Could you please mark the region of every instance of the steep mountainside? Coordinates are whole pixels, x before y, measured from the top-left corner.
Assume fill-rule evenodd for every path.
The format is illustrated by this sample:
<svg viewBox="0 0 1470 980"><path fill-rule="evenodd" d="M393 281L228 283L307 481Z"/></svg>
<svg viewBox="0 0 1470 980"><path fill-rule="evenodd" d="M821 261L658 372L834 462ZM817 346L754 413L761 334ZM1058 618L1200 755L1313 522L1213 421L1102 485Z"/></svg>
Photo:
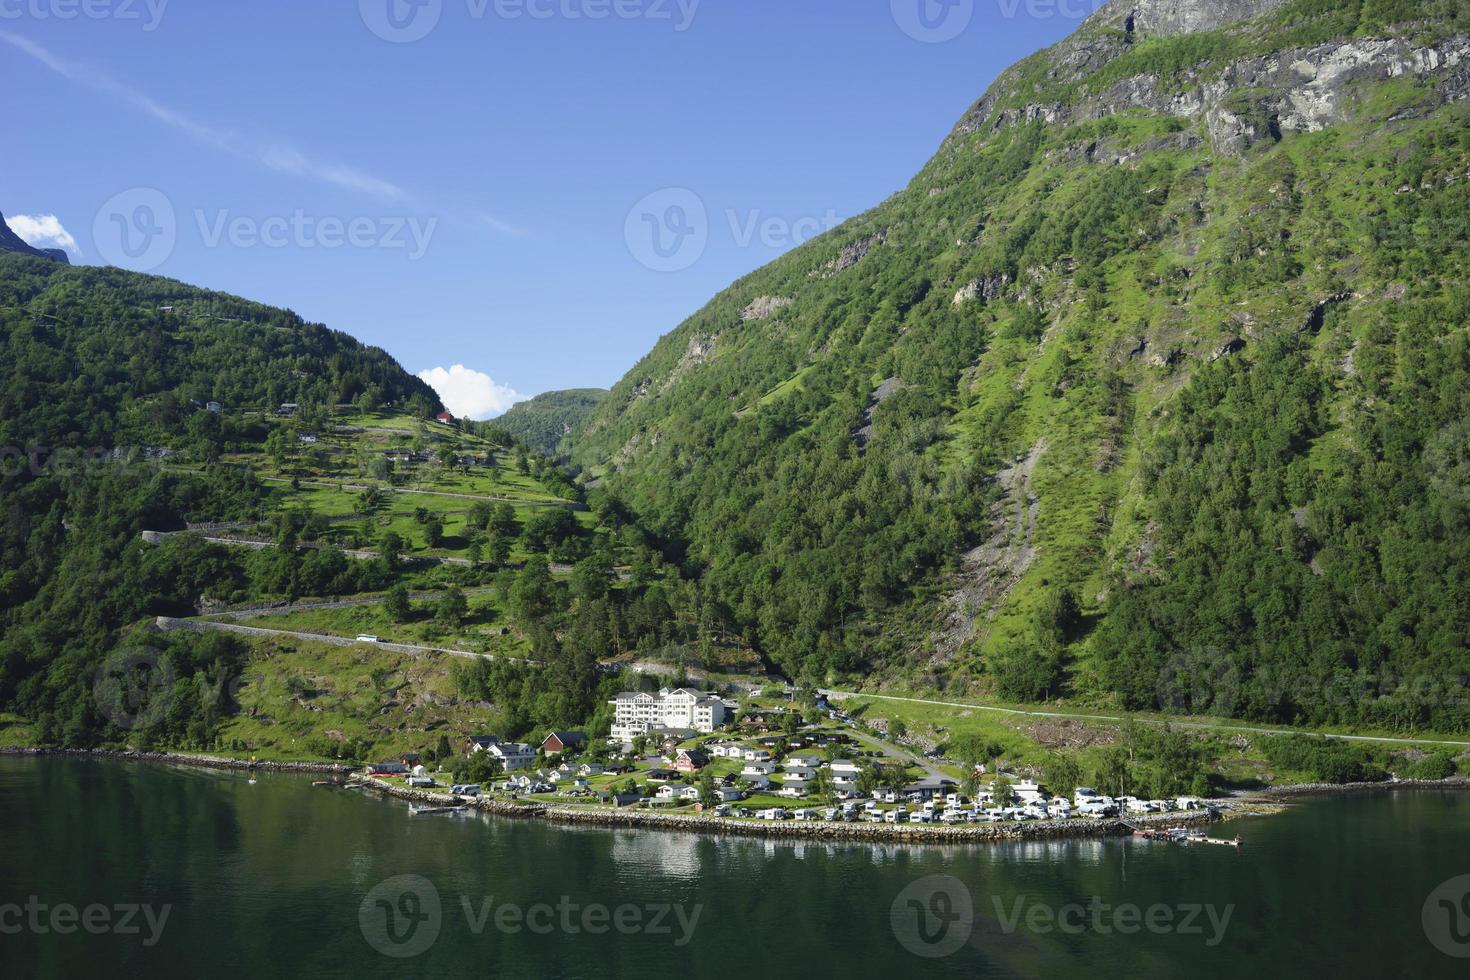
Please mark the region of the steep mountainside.
<svg viewBox="0 0 1470 980"><path fill-rule="evenodd" d="M813 680L867 674L898 685L988 689L1015 700L1067 695L1089 702L1298 721L1469 728L1470 627L1470 335L1466 268L1470 203L1470 4L1453 0L1136 0L1109 4L1060 45L1018 63L967 113L914 183L879 207L738 282L664 339L618 385L577 434L573 455L667 540L744 633L788 673Z"/></svg>
<svg viewBox="0 0 1470 980"><path fill-rule="evenodd" d="M58 249L37 249L27 243L16 234L5 221L4 217L0 214L0 253L12 252L35 257L47 258L65 264L69 264L69 258L64 250Z"/></svg>
<svg viewBox="0 0 1470 980"><path fill-rule="evenodd" d="M563 439L579 427L609 393L603 389L572 389L544 393L524 402L519 403L491 423L493 427L507 433L525 446L548 454L554 452Z"/></svg>

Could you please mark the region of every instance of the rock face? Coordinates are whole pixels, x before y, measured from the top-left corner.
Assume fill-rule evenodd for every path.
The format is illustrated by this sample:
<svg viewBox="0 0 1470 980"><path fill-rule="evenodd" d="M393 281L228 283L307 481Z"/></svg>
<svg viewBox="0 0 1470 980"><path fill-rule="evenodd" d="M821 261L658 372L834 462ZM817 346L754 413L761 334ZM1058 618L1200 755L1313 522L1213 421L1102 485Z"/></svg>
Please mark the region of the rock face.
<svg viewBox="0 0 1470 980"><path fill-rule="evenodd" d="M975 280L962 287L954 296L953 305L957 307L978 299L988 304L996 302L1004 297L1006 288L1011 285L1011 277L1007 272Z"/></svg>
<svg viewBox="0 0 1470 980"><path fill-rule="evenodd" d="M781 309L789 305L793 302L790 298L773 296L759 296L741 314L742 322L748 322L766 319Z"/></svg>
<svg viewBox="0 0 1470 980"><path fill-rule="evenodd" d="M65 264L69 264L69 260L65 252L59 249L38 249L33 247L20 238L5 222L3 215L0 215L0 252L14 252L41 258L45 258Z"/></svg>
<svg viewBox="0 0 1470 980"><path fill-rule="evenodd" d="M1099 91L1085 90L1066 101L1019 103L1023 87L1013 68L959 122L952 138L1039 121L1049 125L1069 125L1135 110L1196 122L1202 119L1216 151L1239 156L1259 142L1279 140L1284 133L1314 132L1345 121L1360 83L1403 78L1427 79L1441 104L1470 99L1470 37L1460 33L1429 44L1409 36L1351 37L1226 63L1205 61L1176 75L1138 74L1121 78ZM1115 0L1092 17L1080 32L1047 51L1050 81L1075 84L1127 53L1139 37L1176 35L1228 27L1281 7L1285 0L1190 0L1181 4L1162 0Z"/></svg>
<svg viewBox="0 0 1470 980"><path fill-rule="evenodd" d="M1124 28L1142 37L1175 35L1212 30L1255 17L1284 5L1287 0L1115 0L1096 15L1108 22Z"/></svg>

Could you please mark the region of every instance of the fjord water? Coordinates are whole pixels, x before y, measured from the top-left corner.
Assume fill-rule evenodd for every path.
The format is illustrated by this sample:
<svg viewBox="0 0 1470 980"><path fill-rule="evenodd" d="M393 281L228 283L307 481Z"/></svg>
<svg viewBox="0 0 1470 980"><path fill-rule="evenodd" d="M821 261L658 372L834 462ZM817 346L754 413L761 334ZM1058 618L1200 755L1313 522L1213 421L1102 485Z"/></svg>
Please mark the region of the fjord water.
<svg viewBox="0 0 1470 980"><path fill-rule="evenodd" d="M306 777L265 774L252 786L245 775L89 759L0 757L0 974L12 977L146 976L155 977L900 977L1463 976L1470 963L1440 950L1462 938L1470 947L1470 919L1422 920L1426 899L1447 880L1470 873L1470 794L1420 792L1315 800L1276 816L1229 824L1246 842L1244 849L1085 841L965 848L808 844L637 831L586 830L478 817L409 816L407 805L340 789L313 788ZM441 914L410 939L432 942L408 959L365 924L388 910L405 917L393 940L404 939L432 901L437 896ZM53 910L105 905L108 929L121 925L126 906L147 906L154 919L133 913L130 932L103 931L103 912L94 912L95 935ZM405 905L393 882L417 882L413 903ZM521 920L503 909L540 906L548 910ZM907 902L916 896L927 916L921 924ZM582 918L588 907L605 907L608 918ZM960 915L968 898L974 923Z"/></svg>

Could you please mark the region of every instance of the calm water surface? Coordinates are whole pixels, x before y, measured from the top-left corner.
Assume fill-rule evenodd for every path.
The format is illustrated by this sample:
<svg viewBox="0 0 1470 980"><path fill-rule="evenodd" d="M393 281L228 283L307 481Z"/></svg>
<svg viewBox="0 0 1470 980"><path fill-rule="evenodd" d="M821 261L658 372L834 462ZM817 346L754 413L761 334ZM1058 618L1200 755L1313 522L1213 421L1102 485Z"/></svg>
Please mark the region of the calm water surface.
<svg viewBox="0 0 1470 980"><path fill-rule="evenodd" d="M251 786L245 776L93 760L3 758L0 772L0 977L274 977L884 977L1413 977L1470 976L1470 934L1470 870L1470 793L1405 793L1302 803L1280 816L1230 824L1247 847L1173 847L1123 841L1033 844L963 849L782 843L649 832L578 830L484 818L409 816L405 804L310 785L310 779L268 774Z"/></svg>

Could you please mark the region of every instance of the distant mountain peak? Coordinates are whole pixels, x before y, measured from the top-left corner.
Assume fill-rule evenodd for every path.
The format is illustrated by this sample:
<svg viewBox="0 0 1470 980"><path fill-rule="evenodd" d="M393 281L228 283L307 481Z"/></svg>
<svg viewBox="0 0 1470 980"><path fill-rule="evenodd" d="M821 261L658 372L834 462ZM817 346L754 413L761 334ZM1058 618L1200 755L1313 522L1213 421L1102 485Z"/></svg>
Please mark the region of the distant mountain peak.
<svg viewBox="0 0 1470 980"><path fill-rule="evenodd" d="M9 227L4 218L0 213L0 252L15 252L48 259L65 264L70 264L69 259L64 250L60 249L37 249L26 242Z"/></svg>

